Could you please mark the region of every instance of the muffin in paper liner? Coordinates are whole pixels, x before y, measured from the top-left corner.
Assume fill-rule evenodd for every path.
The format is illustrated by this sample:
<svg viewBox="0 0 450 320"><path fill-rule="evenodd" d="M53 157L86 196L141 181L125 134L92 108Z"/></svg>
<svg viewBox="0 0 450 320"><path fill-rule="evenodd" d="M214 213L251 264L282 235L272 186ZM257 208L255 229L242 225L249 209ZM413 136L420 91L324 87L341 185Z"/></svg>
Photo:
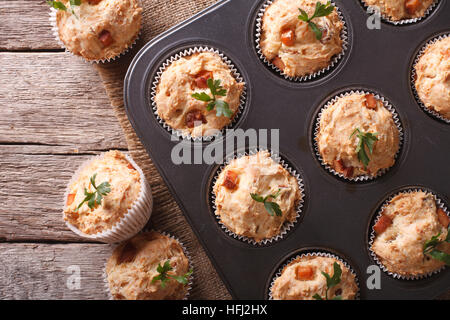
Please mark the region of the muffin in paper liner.
<svg viewBox="0 0 450 320"><path fill-rule="evenodd" d="M256 25L255 42L257 54L260 60L267 66L285 79L290 81L297 82L305 82L314 80L332 71L335 67L342 59L348 50L348 34L347 25L345 20L338 6L331 0L331 3L336 9L340 19L343 23L343 28L340 37L342 41L342 51L338 54L332 57L328 66L314 73L308 75L302 76L296 76L294 77L286 75L282 70L277 67L266 58L262 51L260 44L260 39L262 32L262 22L264 14L266 10L270 5L277 0L267 0L263 2L263 3L257 14Z"/></svg>
<svg viewBox="0 0 450 320"><path fill-rule="evenodd" d="M166 232L157 230L145 229L139 233L151 232L149 231L154 231L172 239L178 242L182 248L184 253L187 258L189 262L189 270L194 270L192 263L192 259L190 253L182 242L177 238ZM109 257L104 266L102 274L105 287L105 292L109 300L114 300L114 299L110 291L109 283L107 277L106 267ZM185 296L182 300L188 300L193 284L194 278L194 272L190 275L188 283L185 287L186 292ZM114 251L120 244L114 244L111 249L110 257Z"/></svg>
<svg viewBox="0 0 450 320"><path fill-rule="evenodd" d="M412 188L406 188L402 191L394 193L387 198L379 209L374 218L372 218L371 229L369 235L368 249L370 254L372 258L381 269L387 274L392 277L396 279L407 280L417 280L431 277L433 275L442 271L447 267L444 265L439 269L428 273L417 275L411 275L407 276L392 272L387 269L378 258L377 254L372 250L372 246L376 236L373 226L378 222L382 215L384 210L391 200L397 196L401 194L419 192L424 192L433 195L436 202L436 206L442 209L450 217L450 213L442 200L434 193L428 189L424 189L411 187Z"/></svg>
<svg viewBox="0 0 450 320"><path fill-rule="evenodd" d="M448 124L450 124L450 119L445 118L444 116L434 110L427 107L425 105L421 100L418 94L417 89L415 84L416 80L416 66L428 47L436 42L445 38L450 37L450 33L446 33L435 37L425 43L421 48L417 54L414 60L411 70L411 78L410 76L411 86L414 97L421 109L427 113L427 114Z"/></svg>
<svg viewBox="0 0 450 320"><path fill-rule="evenodd" d="M80 237L94 241L98 241L106 243L113 243L126 240L137 234L147 223L151 215L153 207L153 200L150 186L142 170L129 155L124 154L126 158L139 173L141 185L140 192L138 197L133 204L119 221L110 229L94 234L87 234L82 232L68 221L65 221L65 215L64 210L70 190L69 189L71 184L76 181L83 169L90 165L90 163L103 157L103 153L102 155L94 156L81 164L72 177L68 184L64 195L63 212L62 217L68 228Z"/></svg>
<svg viewBox="0 0 450 320"><path fill-rule="evenodd" d="M397 26L412 24L419 22L428 17L434 10L438 4L439 4L440 0L434 0L434 1L430 6L422 17L417 18L405 19L396 21L391 19L390 17L384 14L376 7L368 5L364 0L360 0L361 4L364 8L366 11L370 8L379 14L382 20L387 23Z"/></svg>
<svg viewBox="0 0 450 320"><path fill-rule="evenodd" d="M298 221L300 219L305 200L305 191L303 181L300 174L287 163L283 160L281 156L273 153L269 150L256 148L250 150L247 152L238 152L227 158L223 164L216 171L210 187L211 191L211 205L217 222L221 228L225 233L233 238L250 244L254 246L264 246L272 244L284 238L284 237ZM275 162L280 164L284 169L288 171L290 175L296 178L301 196L296 206L296 212L297 214L293 222L285 221L279 233L273 237L262 240L258 242L253 239L246 236L236 234L221 222L220 216L216 215L216 206L215 202L216 198L213 188L217 181L220 174L223 170L232 160L258 153L260 151L268 151Z"/></svg>
<svg viewBox="0 0 450 320"><path fill-rule="evenodd" d="M158 86L162 75L167 68L174 62L182 58L190 56L194 54L206 52L217 54L230 70L231 74L238 83L244 83L243 77L230 59L217 49L206 46L199 46L197 47L192 47L179 52L166 59L158 69L153 79L150 94L151 106L153 110L153 113L156 119L161 126L172 135L186 140L195 141L210 141L220 136L224 136L227 129L233 128L238 121L246 105L247 86L245 85L240 98L240 103L236 112L231 122L226 126L213 135L209 136L201 136L195 137L188 133L173 128L164 121L158 114L157 109L157 105L155 100Z"/></svg>
<svg viewBox="0 0 450 320"><path fill-rule="evenodd" d="M320 123L322 114L324 110L336 102L340 98L354 94L373 94L377 100L381 101L386 109L392 114L393 121L397 128L399 133L399 147L395 156L396 162L402 149L404 136L404 131L399 117L395 109L386 98L375 92L360 90L350 90L336 95L323 105L316 117L313 127L313 146L316 158L317 158L323 168L334 175L351 182L365 182L373 180L387 173L392 167L379 170L375 176L367 175L363 175L350 178L345 177L343 174L338 172L324 162L319 150L317 139L320 129Z"/></svg>
<svg viewBox="0 0 450 320"><path fill-rule="evenodd" d="M354 275L356 284L358 290L355 296L355 300L360 300L360 286L358 277L356 273L352 267L344 260L340 257L335 254L320 249L318 250L310 250L313 252L302 253L290 258L279 267L276 272L273 276L269 286L267 295L269 300L274 300L272 296L272 292L273 286L277 278L281 276L283 270L291 263L298 259L305 257L322 257L333 258L341 262L345 267L349 269L352 274Z"/></svg>
<svg viewBox="0 0 450 320"><path fill-rule="evenodd" d="M73 54L70 50L67 49L65 45L61 40L59 36L59 30L57 25L57 21L56 14L58 10L54 8L50 7L49 18L50 23L52 27L52 32L55 39L62 48L67 52L79 58L83 61L93 64L105 63L113 61L128 53L133 47L136 43L140 37L141 32L140 30L138 34L128 46L120 53L116 56L111 58L107 58L98 60L88 60L81 56ZM141 0L138 0L139 5L142 7Z"/></svg>

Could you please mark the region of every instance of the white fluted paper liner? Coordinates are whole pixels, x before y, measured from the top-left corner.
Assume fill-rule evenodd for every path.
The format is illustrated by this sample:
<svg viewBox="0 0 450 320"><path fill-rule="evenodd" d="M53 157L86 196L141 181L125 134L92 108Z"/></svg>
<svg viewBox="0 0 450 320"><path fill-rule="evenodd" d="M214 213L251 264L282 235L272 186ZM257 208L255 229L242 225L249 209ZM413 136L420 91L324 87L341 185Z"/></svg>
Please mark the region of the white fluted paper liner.
<svg viewBox="0 0 450 320"><path fill-rule="evenodd" d="M417 275L411 275L407 276L398 274L390 271L388 269L378 258L377 254L372 250L372 246L376 236L373 226L378 222L382 215L385 209L389 204L392 200L392 199L401 194L419 192L424 192L433 196L436 202L437 208L441 208L446 214L450 216L449 212L443 201L439 198L431 191L418 188L412 188L410 189L404 190L396 193L388 197L379 210L375 218L370 235L368 246L369 252L373 259L382 270L389 275L396 279L409 280L417 280L427 278L444 270L445 269L445 265L439 269L428 273Z"/></svg>
<svg viewBox="0 0 450 320"><path fill-rule="evenodd" d="M397 152L394 157L396 161L397 160L403 145L404 133L399 117L394 107L390 104L388 100L379 94L375 92L366 91L358 90L351 90L340 94L334 97L325 104L321 109L316 118L314 126L313 140L314 149L316 157L324 168L331 173L343 179L354 182L364 182L372 180L381 176L388 172L390 168L386 168L378 171L376 175L363 175L350 178L345 177L342 173L340 173L335 170L329 165L325 163L320 153L318 144L317 139L320 129L320 123L323 112L340 98L342 98L354 94L373 94L377 100L381 101L386 109L391 113L394 122L398 130L399 134L399 147Z"/></svg>
<svg viewBox="0 0 450 320"><path fill-rule="evenodd" d="M281 276L283 270L291 263L298 259L306 257L320 257L333 258L339 261L354 275L356 284L358 290L355 296L355 300L360 300L360 286L358 278L356 273L350 265L343 259L336 255L331 253L318 250L319 251L305 253L298 255L290 259L281 266L273 277L270 285L268 294L269 300L274 300L272 296L272 292L273 286L277 278Z"/></svg>
<svg viewBox="0 0 450 320"><path fill-rule="evenodd" d="M300 174L282 159L279 155L263 149L253 149L248 152L239 152L236 154L227 158L223 165L219 167L214 176L211 186L211 203L215 217L217 222L225 233L230 236L241 241L257 246L262 246L274 243L282 239L286 235L299 219L302 213L302 209L305 201L305 193L303 181ZM279 233L275 236L258 242L251 238L241 235L239 235L230 230L226 225L221 222L220 216L216 214L217 207L215 203L216 197L213 190L214 185L215 185L220 174L223 170L232 160L245 156L254 155L260 151L267 151L271 154L271 158L278 163L294 177L296 178L301 195L301 199L297 202L296 212L297 214L293 222L285 221Z"/></svg>
<svg viewBox="0 0 450 320"><path fill-rule="evenodd" d="M138 172L140 177L141 186L138 198L134 202L132 206L116 224L110 229L94 234L88 234L84 233L67 221L64 221L69 229L81 237L87 239L94 241L98 241L106 243L113 243L126 240L137 234L146 224L151 216L153 205L153 200L150 186L142 170L129 155L125 154L126 158ZM63 213L63 220L65 216L64 209L66 205L68 195L70 192L70 185L76 181L82 170L88 166L94 161L103 157L103 153L86 161L77 169L67 186L64 196Z"/></svg>
<svg viewBox="0 0 450 320"><path fill-rule="evenodd" d="M338 54L332 58L328 66L314 73L308 75L292 77L285 74L284 72L269 61L263 53L260 44L260 38L262 34L262 27L263 17L266 10L275 0L266 0L263 4L258 13L258 17L256 20L256 27L255 40L256 50L259 57L266 65L288 80L296 82L304 82L313 80L331 71L342 58L346 54L348 47L348 32L346 22L338 6L334 2L330 2L336 9L340 19L343 23L343 28L340 36L342 41L342 51Z"/></svg>
<svg viewBox="0 0 450 320"><path fill-rule="evenodd" d="M65 45L61 40L59 36L59 30L58 30L56 14L58 10L50 7L49 20L52 27L53 36L60 46L67 52L81 59L82 61L93 64L105 63L113 61L129 52L133 47L136 43L140 37L141 32L140 31L131 44L130 44L120 53L114 57L105 59L95 60L88 60L83 57L79 55L74 54L68 49L67 49ZM140 0L139 1L140 6L142 7Z"/></svg>
<svg viewBox="0 0 450 320"><path fill-rule="evenodd" d="M366 12L369 8L374 8L375 12L379 12L380 14L381 19L385 22L396 26L406 25L415 23L419 22L429 16L433 11L436 7L440 0L435 0L430 6L422 17L407 19L400 20L396 21L391 19L388 15L386 15L381 12L377 8L373 6L369 6L364 0L360 0L362 5L365 8Z"/></svg>
<svg viewBox="0 0 450 320"><path fill-rule="evenodd" d="M432 109L427 107L422 101L419 95L415 84L416 80L416 67L419 61L422 57L428 47L433 44L450 36L450 33L441 35L430 40L426 42L418 53L414 61L411 71L411 87L415 98L421 109L425 111L425 112L433 117L443 121L450 125L450 119L445 118L445 117L436 111Z"/></svg>
<svg viewBox="0 0 450 320"><path fill-rule="evenodd" d="M194 141L209 141L221 135L223 136L226 130L231 128L236 124L246 105L246 87L245 85L240 98L240 103L236 112L232 120L229 124L212 136L208 136L194 137L190 134L181 130L173 128L164 121L158 114L157 109L157 105L155 100L158 86L162 75L167 68L174 62L188 56L199 53L208 52L217 54L228 67L232 75L238 83L244 83L244 79L230 59L218 50L207 46L200 46L186 49L166 59L159 68L152 82L151 93L151 103L154 115L156 118L159 124L171 134L184 139Z"/></svg>
<svg viewBox="0 0 450 320"><path fill-rule="evenodd" d="M154 231L170 238L178 242L182 248L184 253L187 258L189 262L189 270L194 270L192 263L192 259L190 253L181 241L168 233L163 231L154 230ZM107 261L108 263L109 257L105 264L103 270L103 280L105 287L105 292L109 300L114 300L110 290L106 269ZM190 275L188 284L184 288L186 291L185 298L184 296L183 300L188 300L193 284L194 278L194 272ZM121 244L117 244L112 247L111 253L112 255L113 251ZM141 230L141 233L147 232L151 232L153 230L146 230Z"/></svg>

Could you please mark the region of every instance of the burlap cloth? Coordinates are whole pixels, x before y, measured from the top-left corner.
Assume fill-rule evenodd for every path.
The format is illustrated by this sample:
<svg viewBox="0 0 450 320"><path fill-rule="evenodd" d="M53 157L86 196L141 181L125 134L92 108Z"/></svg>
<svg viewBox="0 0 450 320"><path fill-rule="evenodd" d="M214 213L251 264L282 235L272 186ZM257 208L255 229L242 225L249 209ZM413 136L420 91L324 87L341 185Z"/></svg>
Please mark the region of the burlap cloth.
<svg viewBox="0 0 450 320"><path fill-rule="evenodd" d="M135 161L140 165L151 185L155 202L154 209L149 226L159 230L166 231L178 238L184 243L190 253L195 270L195 279L190 298L195 299L231 299L230 295L211 264L207 256L162 179L140 142L127 118L124 108L123 99L123 81L128 67L132 59L142 46L160 33L181 22L218 1L216 0L141 0L144 9L143 14L143 24L140 38L137 43L129 53L113 62L106 64L100 64L95 66L99 72L117 118L124 132L130 153ZM450 299L450 292L442 295L441 299Z"/></svg>
<svg viewBox="0 0 450 320"><path fill-rule="evenodd" d="M168 232L182 241L191 255L194 268L194 284L189 298L196 299L231 299L230 295L215 271L204 251L155 167L140 142L127 118L124 108L123 99L123 80L129 65L133 57L143 45L162 32L188 18L217 1L215 0L142 0L143 9L143 24L140 37L137 43L129 53L112 63L96 65L109 97L116 116L123 129L131 156L143 170L151 185L154 198L154 207L149 227Z"/></svg>

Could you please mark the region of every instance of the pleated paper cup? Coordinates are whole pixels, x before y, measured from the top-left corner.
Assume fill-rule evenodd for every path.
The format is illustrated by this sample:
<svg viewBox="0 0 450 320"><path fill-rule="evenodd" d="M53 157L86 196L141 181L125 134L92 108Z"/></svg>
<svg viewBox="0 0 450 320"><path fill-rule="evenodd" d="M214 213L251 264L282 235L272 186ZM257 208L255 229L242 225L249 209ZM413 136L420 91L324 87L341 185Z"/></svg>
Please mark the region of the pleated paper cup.
<svg viewBox="0 0 450 320"><path fill-rule="evenodd" d="M263 53L260 44L262 32L263 17L267 8L277 0L266 0L259 9L258 16L256 20L255 47L259 58L266 66L287 80L294 82L305 82L317 79L324 75L325 75L332 71L335 67L342 59L348 50L348 31L346 22L338 6L334 2L330 2L336 9L340 19L343 23L343 28L340 35L342 42L342 51L331 59L327 67L310 74L302 76L297 76L293 77L287 75L270 61L266 57Z"/></svg>
<svg viewBox="0 0 450 320"><path fill-rule="evenodd" d="M133 204L119 221L110 229L94 234L87 234L82 232L78 228L67 221L65 221L68 228L80 237L93 241L97 241L107 243L114 243L126 240L132 237L142 230L148 221L151 215L153 206L153 200L151 192L151 188L142 170L129 155L125 154L127 160L139 173L141 185L139 195ZM102 158L104 155L98 155L84 162L78 169L73 176L68 185L64 196L63 213L63 220L65 217L64 209L66 205L68 196L70 192L70 187L78 178L81 172L94 161Z"/></svg>
<svg viewBox="0 0 450 320"><path fill-rule="evenodd" d="M424 111L429 115L434 118L442 121L450 125L450 119L445 117L436 111L432 109L427 107L422 101L419 95L415 84L417 75L416 71L416 67L428 47L439 41L444 39L450 36L450 32L433 38L425 43L418 53L414 61L411 71L411 87L415 98L420 107Z"/></svg>
<svg viewBox="0 0 450 320"><path fill-rule="evenodd" d="M344 260L340 257L334 254L325 251L317 250L317 251L305 253L301 254L289 259L280 266L275 274L272 279L269 287L268 298L270 300L274 300L272 295L273 287L275 282L281 275L283 271L286 267L300 259L307 257L321 257L332 258L337 260L343 264L354 276L357 288L358 288L357 292L355 296L355 300L360 300L360 286L358 278L356 273L352 267Z"/></svg>
<svg viewBox="0 0 450 320"><path fill-rule="evenodd" d="M151 91L151 104L154 115L159 124L172 135L186 140L195 141L210 141L220 136L224 136L227 129L230 129L234 127L238 121L246 105L247 88L245 85L240 98L240 103L232 120L227 126L217 131L214 135L206 136L193 136L185 131L173 128L168 124L159 116L156 101L157 90L161 80L162 75L171 64L181 59L195 54L208 52L218 55L225 64L226 64L232 75L238 83L244 83L244 79L230 59L222 52L214 48L206 46L196 46L181 51L171 56L165 60L159 68L152 82Z"/></svg>
<svg viewBox="0 0 450 320"><path fill-rule="evenodd" d="M435 0L426 11L424 15L422 17L407 19L398 20L398 21L394 20L387 15L382 13L378 7L368 5L364 0L360 0L362 5L365 9L366 11L371 10L371 12L375 12L379 13L380 16L383 21L390 24L397 26L407 25L417 23L428 17L434 10L439 3L440 0Z"/></svg>
<svg viewBox="0 0 450 320"><path fill-rule="evenodd" d="M323 168L332 174L348 181L357 182L365 182L373 180L383 175L388 172L390 168L386 168L378 171L376 175L362 175L351 178L347 178L341 173L336 171L328 164L324 161L320 153L317 139L320 131L320 124L322 115L325 110L332 105L339 99L354 94L373 94L376 99L382 102L384 107L392 114L393 121L397 128L399 133L399 147L395 156L396 162L402 149L404 137L404 131L399 117L395 109L385 97L375 92L359 90L349 90L338 95L329 100L320 110L316 117L313 129L314 129L313 136L313 143L315 155Z"/></svg>
<svg viewBox="0 0 450 320"><path fill-rule="evenodd" d="M281 240L294 226L301 218L303 208L305 200L305 190L301 174L299 173L277 154L271 152L267 150L259 149L253 149L247 152L239 152L232 156L226 159L223 165L219 167L219 168L215 174L211 186L211 202L213 211L217 222L221 228L228 236L255 246L262 246L269 245ZM296 178L301 196L301 197L296 206L296 214L295 218L292 222L288 221L285 221L279 233L273 237L264 239L258 242L250 237L239 235L230 230L221 220L219 215L217 213L217 208L215 203L216 199L216 196L213 189L218 179L220 174L231 161L242 157L256 154L261 151L268 151L271 155L271 157L275 162L280 164L284 169L288 171L290 175Z"/></svg>
<svg viewBox="0 0 450 320"><path fill-rule="evenodd" d="M51 7L50 6L49 20L52 27L52 32L55 39L61 47L65 49L65 51L79 58L85 62L96 64L112 62L113 61L128 53L133 47L139 39L141 32L138 33L123 50L117 55L113 57L103 59L95 60L91 60L87 59L80 55L73 54L65 45L61 40L59 36L59 29L57 25L57 19L56 15L58 10ZM137 0L139 6L142 7L141 0ZM142 22L141 25L142 28Z"/></svg>
<svg viewBox="0 0 450 320"><path fill-rule="evenodd" d="M383 204L378 212L375 217L373 225L370 231L368 247L370 254L373 259L382 270L390 276L396 279L409 280L417 280L427 278L444 270L445 269L445 265L438 269L427 273L415 275L402 275L391 271L381 262L376 253L372 250L372 246L376 237L375 231L373 227L380 219L385 209L396 196L403 194L418 192L424 192L433 196L436 202L436 207L442 209L449 217L450 214L448 209L443 202L437 195L432 192L428 190L417 188L409 188L391 195Z"/></svg>
<svg viewBox="0 0 450 320"><path fill-rule="evenodd" d="M194 270L192 263L193 261L189 252L183 243L177 238L164 231L154 231L161 234L176 241L182 247L183 251L189 262L189 270ZM103 270L103 280L105 287L105 293L109 300L114 300L114 299L111 293L106 268L109 257L105 264ZM184 286L185 294L183 300L188 300L191 292L194 280L194 273L192 273L189 278L188 284ZM112 247L111 255L118 247L122 244L117 244ZM150 232L153 230L144 230L140 233ZM161 266L164 262L166 261L161 261Z"/></svg>

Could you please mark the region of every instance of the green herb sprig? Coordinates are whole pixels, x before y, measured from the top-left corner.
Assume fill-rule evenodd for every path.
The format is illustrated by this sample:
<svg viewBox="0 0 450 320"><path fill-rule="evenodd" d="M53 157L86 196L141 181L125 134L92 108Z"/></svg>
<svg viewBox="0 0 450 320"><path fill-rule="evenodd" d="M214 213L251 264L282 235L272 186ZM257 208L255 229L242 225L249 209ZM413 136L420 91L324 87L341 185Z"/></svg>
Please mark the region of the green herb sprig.
<svg viewBox="0 0 450 320"><path fill-rule="evenodd" d="M94 175L90 177L90 182L92 186L95 190L94 192L88 192L86 188L84 190L85 197L83 201L82 201L75 210L77 212L86 201L90 209L94 209L96 205L100 205L102 200L104 196L105 196L112 191L111 190L109 182L104 182L97 186L96 187L95 181L97 174L96 172Z"/></svg>
<svg viewBox="0 0 450 320"><path fill-rule="evenodd" d="M168 272L172 270L174 270L173 269L170 264L170 260L168 260L163 264L165 265L158 264L157 271L159 274L152 279L152 283L155 283L157 281L161 281L161 288L165 288L167 282L171 280L174 280L184 285L188 284L188 280L193 271L192 269L190 270L185 274L181 276L177 276L169 274Z"/></svg>
<svg viewBox="0 0 450 320"><path fill-rule="evenodd" d="M268 213L272 216L276 215L277 216L282 216L282 212L279 205L276 202L266 201L270 198L275 199L279 196L281 189L279 189L277 193L272 195L269 195L265 197L263 197L257 194L251 193L250 195L254 201L258 202L263 203L265 208Z"/></svg>
<svg viewBox="0 0 450 320"><path fill-rule="evenodd" d="M77 19L78 17L75 12L74 9L75 6L80 6L81 4L81 0L69 0L70 8L67 8L61 1L57 1L49 0L46 2L52 7L55 9L63 11L68 11L72 13Z"/></svg>
<svg viewBox="0 0 450 320"><path fill-rule="evenodd" d="M378 133L368 133L370 132L365 133L360 130L357 127L352 134L351 133L350 139L356 134L359 140L358 143L356 150L355 150L358 155L358 158L361 163L363 163L365 169L368 165L370 161L370 159L366 152L366 146L370 154L372 155L375 142L378 141L378 136L377 138Z"/></svg>
<svg viewBox="0 0 450 320"><path fill-rule="evenodd" d="M322 271L322 275L326 278L327 283L327 287L325 297L325 299L320 296L320 295L316 293L313 297L314 299L319 300L329 300L328 297L328 293L329 289L333 288L341 282L341 278L342 272L340 265L336 262L335 261L333 265L334 271L333 277L328 274ZM332 300L342 300L342 296L338 295L340 296L335 296Z"/></svg>
<svg viewBox="0 0 450 320"><path fill-rule="evenodd" d="M212 97L204 92L191 94L195 99L206 102L209 102L207 106L207 110L210 111L216 108L216 116L218 117L222 115L229 118L234 114L229 107L228 103L222 100L217 99L218 96L226 96L227 90L221 86L221 80L214 80L210 78L206 82L211 93Z"/></svg>
<svg viewBox="0 0 450 320"><path fill-rule="evenodd" d="M299 9L300 13L301 13L298 17L298 19L308 23L309 26L315 34L317 39L320 40L322 39L322 32L320 28L313 22L311 21L315 18L327 16L332 13L335 7L333 5L332 6L330 1L329 0L327 4L322 4L321 2L317 2L314 14L310 17L309 18L307 12L300 8Z"/></svg>
<svg viewBox="0 0 450 320"><path fill-rule="evenodd" d="M424 255L428 255L437 260L444 262L445 264L450 266L450 255L446 253L436 249L437 246L445 242L450 243L450 227L449 225L446 239L442 240L443 241L439 240L440 235L441 237L441 231L438 235L434 236L429 240L425 242L423 250Z"/></svg>

